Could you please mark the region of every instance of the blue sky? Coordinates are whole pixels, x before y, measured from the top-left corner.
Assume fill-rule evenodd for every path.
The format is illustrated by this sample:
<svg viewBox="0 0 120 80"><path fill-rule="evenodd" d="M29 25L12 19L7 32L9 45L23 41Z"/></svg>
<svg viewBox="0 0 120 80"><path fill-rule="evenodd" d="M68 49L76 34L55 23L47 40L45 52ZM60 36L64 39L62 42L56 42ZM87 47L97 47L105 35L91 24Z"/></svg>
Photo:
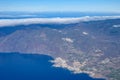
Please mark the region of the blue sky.
<svg viewBox="0 0 120 80"><path fill-rule="evenodd" d="M0 0L0 11L30 11L30 12L34 11L32 12L36 11L40 12L49 11L58 11L62 12L66 11L70 11L85 12L120 12L120 0Z"/></svg>

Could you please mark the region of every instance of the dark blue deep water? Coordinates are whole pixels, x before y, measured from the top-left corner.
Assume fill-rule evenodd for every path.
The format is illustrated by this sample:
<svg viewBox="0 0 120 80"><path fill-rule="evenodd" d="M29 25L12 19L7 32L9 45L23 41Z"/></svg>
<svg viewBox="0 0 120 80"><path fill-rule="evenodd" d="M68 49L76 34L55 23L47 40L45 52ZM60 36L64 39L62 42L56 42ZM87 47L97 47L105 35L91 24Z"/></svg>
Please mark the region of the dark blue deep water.
<svg viewBox="0 0 120 80"><path fill-rule="evenodd" d="M94 79L89 76L90 75L84 74L76 74L78 75L73 74L69 71L65 69L60 68L56 68L52 67L52 63L49 62L49 60L53 60L53 58L49 56L44 55L40 55L26 54L10 53L0 53L0 80L105 80L103 79Z"/></svg>

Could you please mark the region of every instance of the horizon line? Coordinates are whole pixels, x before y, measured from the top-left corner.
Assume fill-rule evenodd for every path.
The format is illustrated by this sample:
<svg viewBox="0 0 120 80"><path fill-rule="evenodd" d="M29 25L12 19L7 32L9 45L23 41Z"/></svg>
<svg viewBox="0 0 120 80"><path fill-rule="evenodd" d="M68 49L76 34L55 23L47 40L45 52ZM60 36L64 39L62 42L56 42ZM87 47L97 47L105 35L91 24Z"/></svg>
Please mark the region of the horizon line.
<svg viewBox="0 0 120 80"><path fill-rule="evenodd" d="M65 13L69 12L74 13L115 13L120 14L120 12L107 11L13 11L15 10L11 11L4 11L0 10L0 12L19 12L32 13L47 13L45 12L54 13Z"/></svg>

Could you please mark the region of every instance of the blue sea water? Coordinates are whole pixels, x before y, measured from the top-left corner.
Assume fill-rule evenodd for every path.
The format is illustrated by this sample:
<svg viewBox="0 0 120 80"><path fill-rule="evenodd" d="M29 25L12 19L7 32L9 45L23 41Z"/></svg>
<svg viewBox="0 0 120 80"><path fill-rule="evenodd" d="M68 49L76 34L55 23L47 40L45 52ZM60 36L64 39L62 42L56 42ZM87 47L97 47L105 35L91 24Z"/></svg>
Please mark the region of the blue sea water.
<svg viewBox="0 0 120 80"><path fill-rule="evenodd" d="M1 16L0 17L0 19L13 19L28 18L50 18L59 17L63 18L70 17L77 17L92 16L119 16L120 14L120 13L107 13L93 12L0 12L0 15L3 15Z"/></svg>
<svg viewBox="0 0 120 80"><path fill-rule="evenodd" d="M52 67L53 63L48 62L51 60L53 60L53 58L49 56L43 55L31 54L27 54L11 53L0 53L0 80L105 80L103 79L96 79L91 77L87 74L74 74L67 70L62 68L58 68Z"/></svg>

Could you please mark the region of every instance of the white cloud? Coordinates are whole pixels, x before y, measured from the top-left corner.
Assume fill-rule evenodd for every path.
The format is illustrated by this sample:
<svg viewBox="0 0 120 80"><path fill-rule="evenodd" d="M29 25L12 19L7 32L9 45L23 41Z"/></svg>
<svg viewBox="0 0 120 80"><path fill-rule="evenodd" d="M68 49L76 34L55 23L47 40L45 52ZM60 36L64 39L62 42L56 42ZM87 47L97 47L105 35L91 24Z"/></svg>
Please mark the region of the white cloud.
<svg viewBox="0 0 120 80"><path fill-rule="evenodd" d="M50 23L63 24L75 23L79 21L79 18L29 18L25 19L1 19L0 22L0 26L9 26L13 25L11 26L18 25L25 25L33 24L37 24L41 23L39 24Z"/></svg>
<svg viewBox="0 0 120 80"><path fill-rule="evenodd" d="M60 24L64 24L77 23L83 21L89 21L100 20L113 19L120 18L120 16L94 16L92 17L86 16L84 17L70 18L31 18L17 19L0 19L0 27L9 26L22 25L37 24L51 23Z"/></svg>
<svg viewBox="0 0 120 80"><path fill-rule="evenodd" d="M120 28L120 25L113 25L114 28Z"/></svg>

